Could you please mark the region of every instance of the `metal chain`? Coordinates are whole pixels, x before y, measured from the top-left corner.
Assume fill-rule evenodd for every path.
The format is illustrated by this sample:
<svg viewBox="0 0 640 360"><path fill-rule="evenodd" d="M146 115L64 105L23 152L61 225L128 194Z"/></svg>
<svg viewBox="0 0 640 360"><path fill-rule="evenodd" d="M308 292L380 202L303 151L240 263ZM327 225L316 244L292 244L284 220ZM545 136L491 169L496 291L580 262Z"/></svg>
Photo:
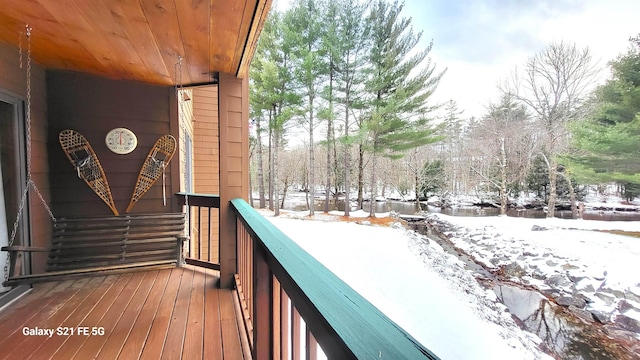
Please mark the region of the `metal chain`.
<svg viewBox="0 0 640 360"><path fill-rule="evenodd" d="M23 64L22 43L22 39L23 33L21 32L19 32L19 68L21 69L23 68Z"/></svg>
<svg viewBox="0 0 640 360"><path fill-rule="evenodd" d="M51 219L55 222L56 220L51 210L35 183L32 179L31 166L32 151L31 150L31 65L31 33L32 29L28 24L25 26L27 41L27 57L26 80L26 115L25 124L26 130L27 180L26 185L22 193L19 207L15 222L14 222L12 231L8 246L12 246L15 241L20 220L22 216L27 199L29 189L33 188L44 207L48 213ZM4 267L4 280L8 280L10 257L9 252L7 252L7 261ZM20 60L20 67L22 70L22 33L20 32L19 50Z"/></svg>
<svg viewBox="0 0 640 360"><path fill-rule="evenodd" d="M27 178L29 183L31 180L31 36L31 29L27 24L26 28L27 42L27 69L26 88L27 92L26 103L27 110L26 111L26 125L27 157Z"/></svg>

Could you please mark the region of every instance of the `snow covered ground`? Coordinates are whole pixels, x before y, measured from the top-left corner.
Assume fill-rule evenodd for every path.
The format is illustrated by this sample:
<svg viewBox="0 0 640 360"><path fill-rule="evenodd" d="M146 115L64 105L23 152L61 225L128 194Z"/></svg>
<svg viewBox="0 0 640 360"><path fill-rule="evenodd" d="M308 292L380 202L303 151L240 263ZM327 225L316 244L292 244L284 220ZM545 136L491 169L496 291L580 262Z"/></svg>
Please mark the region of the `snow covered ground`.
<svg viewBox="0 0 640 360"><path fill-rule="evenodd" d="M513 299L503 299L520 320L531 327L539 327L541 323L540 302L548 297L553 299L553 305L557 304L586 323L602 324L601 330L605 340L611 338L628 344L628 354L640 357L640 273L637 268L640 261L640 238L612 233L608 231L634 233L640 232L640 223L633 221L608 221L516 218L496 216L492 217L457 217L431 213L428 221L445 234L454 245L488 268L513 282L534 287L544 295L537 300L529 298L530 305L522 306L524 301L518 296ZM559 348L566 347L567 338L549 346ZM554 328L551 332L562 333L564 329ZM546 340L555 340L543 331Z"/></svg>
<svg viewBox="0 0 640 360"><path fill-rule="evenodd" d="M640 238L618 235L595 230L614 230L640 232L640 224L636 222L612 221L608 222L588 220L536 219L501 217L456 217L438 214L429 216L456 226L445 232L453 243L489 268L504 267L513 280L533 285L539 289L549 290L557 300L566 297L583 297L587 304L580 307L601 315L603 321L609 321L619 315L628 315L640 321L635 311L620 312L620 301L624 300L636 309L640 309L640 273L636 265L640 262Z"/></svg>
<svg viewBox="0 0 640 360"><path fill-rule="evenodd" d="M391 227L366 225L368 219L362 219L360 223L335 221L335 217L319 214L312 221L302 213L284 212L282 217L273 217L263 211L269 220L406 330L442 359L540 359L551 358L538 349L539 338L520 329L504 306L496 301L496 296L493 291L483 289L468 271L464 271L464 264L456 257L446 252L436 243L397 224Z"/></svg>
<svg viewBox="0 0 640 360"><path fill-rule="evenodd" d="M541 340L538 335L545 338L545 346L557 350L569 346L574 337L565 327L572 325L561 319L554 319L555 325L537 335L522 330L515 321L526 324L553 316L550 307L566 309L583 320L582 325L597 321L603 324L605 344L611 336L623 340L633 356L640 351L640 307L640 238L615 234L606 231L640 232L640 223L632 221L604 221L495 217L461 217L426 213L429 222L446 234L452 243L487 268L501 274L501 278L524 287L497 286L486 289L477 282L472 271L465 269L465 262L433 241L396 223L391 226L378 226L362 211L351 212L352 222L339 221L340 212L325 214L319 212L311 219L306 212L283 211L280 217L275 218L266 210L264 215L310 253L436 354L444 359L542 359L550 357L540 350ZM377 214L377 218L388 217L389 213ZM551 337L557 344L548 344Z"/></svg>

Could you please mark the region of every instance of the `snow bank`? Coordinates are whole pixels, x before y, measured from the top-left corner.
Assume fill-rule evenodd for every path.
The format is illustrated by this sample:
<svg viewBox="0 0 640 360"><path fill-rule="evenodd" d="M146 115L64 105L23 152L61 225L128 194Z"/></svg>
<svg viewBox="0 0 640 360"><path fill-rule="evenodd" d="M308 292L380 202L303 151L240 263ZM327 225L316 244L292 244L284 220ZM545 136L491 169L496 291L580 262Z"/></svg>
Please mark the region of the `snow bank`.
<svg viewBox="0 0 640 360"><path fill-rule="evenodd" d="M444 232L455 245L489 268L504 270L505 275L513 281L533 286L556 300L558 304L576 309L576 313L585 313L605 324L612 324L632 337L640 340L640 319L637 315L640 311L640 276L636 267L640 260L640 238L602 232L614 230L632 232L640 231L638 222L615 222L554 219L534 219L502 217L456 217L438 214L429 216L430 221L438 221L454 225Z"/></svg>
<svg viewBox="0 0 640 360"><path fill-rule="evenodd" d="M469 272L465 271L461 261L446 252L438 245L412 232L404 230L401 226L387 227L368 226L352 223L283 218L276 218L266 215L269 220L316 258L442 359L537 359L550 358L536 348L540 340L535 336L523 331L517 326L504 306L496 302L495 293L481 288Z"/></svg>

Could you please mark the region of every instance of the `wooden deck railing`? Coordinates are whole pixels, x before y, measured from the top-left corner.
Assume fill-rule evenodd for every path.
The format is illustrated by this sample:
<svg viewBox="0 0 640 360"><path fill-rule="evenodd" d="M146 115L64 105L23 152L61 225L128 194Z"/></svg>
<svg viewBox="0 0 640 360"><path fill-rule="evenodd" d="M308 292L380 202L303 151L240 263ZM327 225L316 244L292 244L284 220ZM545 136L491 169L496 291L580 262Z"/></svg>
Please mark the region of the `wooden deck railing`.
<svg viewBox="0 0 640 360"><path fill-rule="evenodd" d="M216 270L220 270L218 245L219 246L218 231L220 199L218 195L187 193L178 193L174 196L178 197L179 204L183 206L188 203L188 209L186 210L189 215L189 225L188 230L189 244L185 245L188 249L185 255L185 262L188 264L209 268Z"/></svg>
<svg viewBox="0 0 640 360"><path fill-rule="evenodd" d="M245 322L245 329L254 359L315 359L319 347L329 359L438 359L435 355L295 243L241 199L235 199L230 202L237 216L237 240L238 249L236 282L238 298Z"/></svg>

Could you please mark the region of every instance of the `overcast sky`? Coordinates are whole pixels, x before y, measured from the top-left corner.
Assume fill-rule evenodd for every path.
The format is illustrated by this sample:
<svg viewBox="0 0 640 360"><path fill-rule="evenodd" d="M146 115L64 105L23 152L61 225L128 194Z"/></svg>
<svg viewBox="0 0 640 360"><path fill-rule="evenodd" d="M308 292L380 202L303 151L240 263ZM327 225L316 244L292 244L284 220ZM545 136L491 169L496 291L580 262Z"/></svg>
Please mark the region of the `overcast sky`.
<svg viewBox="0 0 640 360"><path fill-rule="evenodd" d="M411 17L414 29L423 33L421 46L425 48L432 39L434 44L431 54L437 70L448 69L434 95L433 101L444 102L452 98L464 112L463 117L482 116L486 105L491 101L497 101L499 94L495 85L506 77L518 66L522 66L528 58L552 42L562 40L575 43L581 47L588 46L601 68L606 72L608 62L627 50L629 37L640 33L640 0L405 0L404 16ZM288 0L276 0L274 6L281 10L288 7Z"/></svg>

